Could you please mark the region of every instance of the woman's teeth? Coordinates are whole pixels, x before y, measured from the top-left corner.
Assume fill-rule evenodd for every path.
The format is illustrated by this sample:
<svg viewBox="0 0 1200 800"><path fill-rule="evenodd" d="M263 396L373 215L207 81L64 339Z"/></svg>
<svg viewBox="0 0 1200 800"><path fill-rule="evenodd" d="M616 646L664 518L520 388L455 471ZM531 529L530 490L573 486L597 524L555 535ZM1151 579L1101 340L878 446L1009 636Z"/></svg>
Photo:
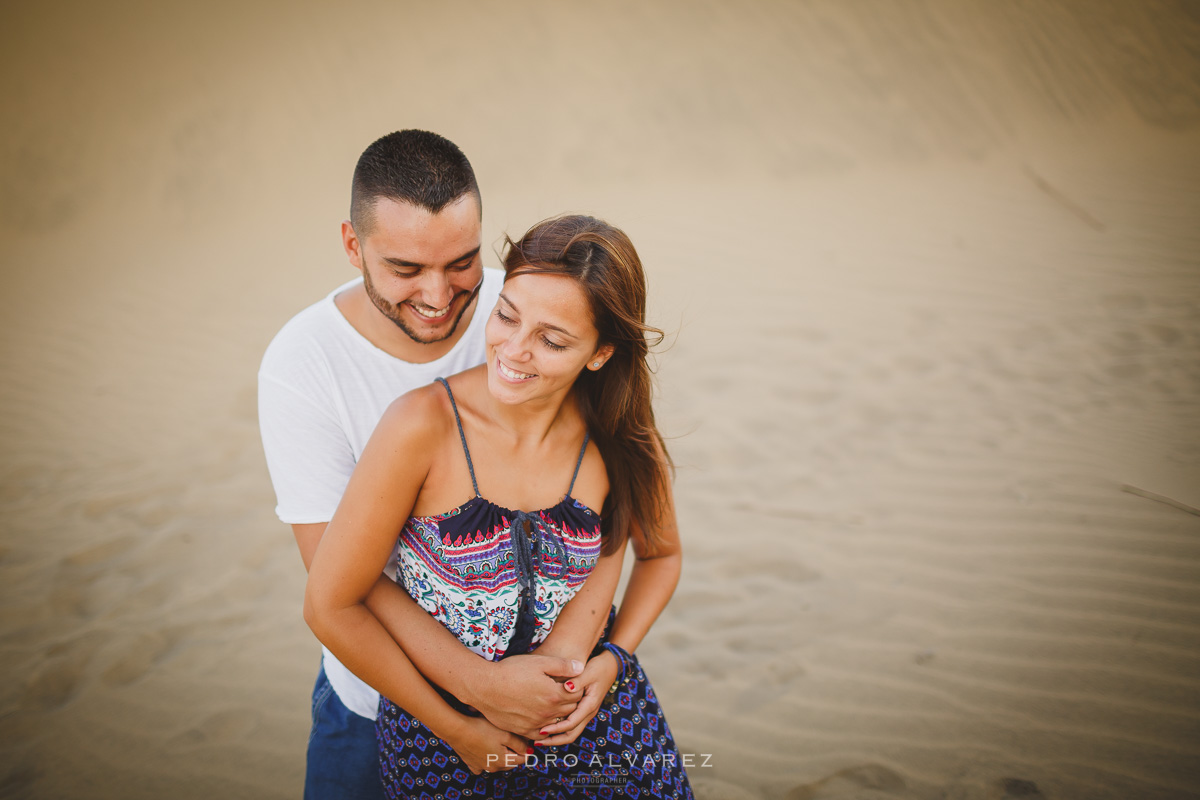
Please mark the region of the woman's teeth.
<svg viewBox="0 0 1200 800"><path fill-rule="evenodd" d="M449 304L445 307L441 309L425 309L412 304L409 306L420 315L429 318L437 318L446 314L450 308Z"/></svg>
<svg viewBox="0 0 1200 800"><path fill-rule="evenodd" d="M534 377L534 375L517 372L507 367L501 362L497 360L497 366L502 375L512 380L521 380Z"/></svg>

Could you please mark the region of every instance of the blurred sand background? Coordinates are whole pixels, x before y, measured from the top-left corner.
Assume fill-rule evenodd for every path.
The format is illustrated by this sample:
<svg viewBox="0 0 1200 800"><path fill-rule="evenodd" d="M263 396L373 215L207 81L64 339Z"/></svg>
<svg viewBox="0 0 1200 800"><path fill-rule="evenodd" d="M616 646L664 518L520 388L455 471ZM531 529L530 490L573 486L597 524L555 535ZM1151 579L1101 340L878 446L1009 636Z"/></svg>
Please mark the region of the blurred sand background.
<svg viewBox="0 0 1200 800"><path fill-rule="evenodd" d="M304 573L289 531L276 520L255 422L255 371L264 346L288 317L352 276L338 239L355 158L373 138L404 126L436 130L460 144L475 164L485 199L485 246L567 209L602 215L629 231L649 269L654 320L676 335L660 359L660 416L678 463L677 496L688 556L679 593L640 651L683 750L712 757L691 772L699 798L1174 798L1200 795L1200 210L1200 4L1189 2L906 0L899 2L644 2L218 3L4 4L0 54L4 125L0 129L0 447L0 798L298 798L318 648L299 615Z"/></svg>

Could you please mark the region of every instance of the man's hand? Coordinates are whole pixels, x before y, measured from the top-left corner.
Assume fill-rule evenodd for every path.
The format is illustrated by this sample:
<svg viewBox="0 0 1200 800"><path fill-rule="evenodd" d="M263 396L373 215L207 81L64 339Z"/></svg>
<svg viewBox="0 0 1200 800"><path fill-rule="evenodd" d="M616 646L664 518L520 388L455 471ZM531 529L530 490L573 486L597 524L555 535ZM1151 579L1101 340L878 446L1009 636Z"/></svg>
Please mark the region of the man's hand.
<svg viewBox="0 0 1200 800"><path fill-rule="evenodd" d="M452 734L443 738L474 775L483 772L494 773L513 769L525 763L525 759L530 750L528 741L511 733L497 728L486 720L476 717L463 717L461 724Z"/></svg>
<svg viewBox="0 0 1200 800"><path fill-rule="evenodd" d="M608 649L589 660L585 669L575 682L583 691L583 696L574 711L564 719L542 728L535 739L535 744L539 746L557 746L571 743L580 735L598 711L600 706L620 671L620 665L615 656Z"/></svg>
<svg viewBox="0 0 1200 800"><path fill-rule="evenodd" d="M583 687L574 680L584 671L584 664L576 660L533 654L512 656L490 665L484 681L472 689L471 698L461 698L477 709L496 727L530 739L538 738L547 725L572 714L583 695Z"/></svg>

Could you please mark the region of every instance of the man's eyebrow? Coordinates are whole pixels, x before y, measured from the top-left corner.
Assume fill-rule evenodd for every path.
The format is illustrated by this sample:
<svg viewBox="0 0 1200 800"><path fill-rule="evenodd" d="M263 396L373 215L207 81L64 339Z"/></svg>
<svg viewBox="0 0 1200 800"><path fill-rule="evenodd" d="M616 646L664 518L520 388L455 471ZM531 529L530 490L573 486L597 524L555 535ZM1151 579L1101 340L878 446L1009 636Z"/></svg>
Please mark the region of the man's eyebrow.
<svg viewBox="0 0 1200 800"><path fill-rule="evenodd" d="M383 260L387 263L396 266L412 268L424 268L428 265L417 262L412 262L398 258L384 257ZM477 246L471 250L448 262L446 266L467 260L472 259L480 252L481 246Z"/></svg>
<svg viewBox="0 0 1200 800"><path fill-rule="evenodd" d="M541 323L542 327L559 332L568 337L574 339L579 338L574 334L561 327L547 323ZM519 309L507 296L506 297L502 291L499 295L500 299L504 300L512 309L518 313L520 313Z"/></svg>

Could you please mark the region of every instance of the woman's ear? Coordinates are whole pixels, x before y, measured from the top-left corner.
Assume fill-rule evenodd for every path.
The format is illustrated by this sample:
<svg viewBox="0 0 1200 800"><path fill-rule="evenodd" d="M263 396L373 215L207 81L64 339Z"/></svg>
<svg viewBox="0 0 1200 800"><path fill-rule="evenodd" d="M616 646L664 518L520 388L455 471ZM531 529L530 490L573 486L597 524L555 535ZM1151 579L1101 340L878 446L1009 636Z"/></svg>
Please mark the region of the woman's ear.
<svg viewBox="0 0 1200 800"><path fill-rule="evenodd" d="M599 370L608 359L612 356L614 349L613 345L606 344L597 349L596 353L588 361L587 368L593 371Z"/></svg>

